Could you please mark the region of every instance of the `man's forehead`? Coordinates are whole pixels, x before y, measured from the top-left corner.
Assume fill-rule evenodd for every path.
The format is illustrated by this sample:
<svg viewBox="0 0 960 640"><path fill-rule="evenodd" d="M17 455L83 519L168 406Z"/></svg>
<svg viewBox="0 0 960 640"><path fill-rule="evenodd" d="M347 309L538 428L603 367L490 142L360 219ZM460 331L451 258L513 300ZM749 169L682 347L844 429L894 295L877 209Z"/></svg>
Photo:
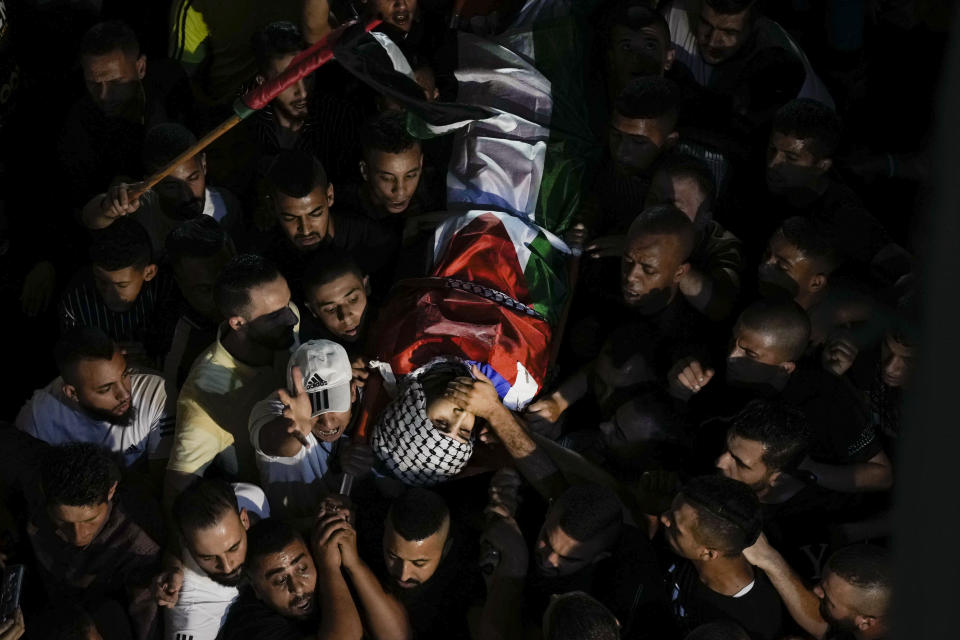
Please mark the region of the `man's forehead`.
<svg viewBox="0 0 960 640"><path fill-rule="evenodd" d="M654 118L630 118L625 116L614 110L611 116L611 126L618 131L626 135L649 138L652 143L652 138L659 136L661 133L658 121Z"/></svg>
<svg viewBox="0 0 960 640"><path fill-rule="evenodd" d="M288 195L281 192L277 192L276 197L277 204L280 211L285 214L294 215L303 215L312 211L318 208L326 207L328 203L327 192L324 187L317 185L310 193L302 197L297 197Z"/></svg>
<svg viewBox="0 0 960 640"><path fill-rule="evenodd" d="M387 530L387 540L385 546L388 552L397 557L408 561L426 559L431 559L441 553L446 537L446 532L443 527L433 534L422 540L407 540L393 530L392 526L388 525Z"/></svg>
<svg viewBox="0 0 960 640"><path fill-rule="evenodd" d="M614 42L628 38L654 38L664 45L669 42L669 35L662 25L658 25L655 21L643 26L635 26L631 24L617 24L613 26L612 33L612 39Z"/></svg>
<svg viewBox="0 0 960 640"><path fill-rule="evenodd" d="M137 57L124 53L122 50L118 49L103 54L85 55L81 57L81 66L86 76L93 74L98 75L116 72L134 71L136 67Z"/></svg>
<svg viewBox="0 0 960 640"><path fill-rule="evenodd" d="M675 236L664 234L651 234L642 232L628 237L626 251L631 257L639 257L648 258L652 260L660 258L669 254L680 245L678 240Z"/></svg>
<svg viewBox="0 0 960 640"><path fill-rule="evenodd" d="M773 146L782 151L788 151L796 153L810 153L809 147L813 142L813 138L802 138L793 133L773 130L771 133L770 141Z"/></svg>
<svg viewBox="0 0 960 640"><path fill-rule="evenodd" d="M258 562L258 571L264 579L267 573L272 573L278 570L287 570L301 560L310 556L303 542L299 539L290 543L280 551L263 555Z"/></svg>
<svg viewBox="0 0 960 640"><path fill-rule="evenodd" d="M407 171L418 168L422 155L422 151L419 143L416 143L409 148L399 152L395 153L379 149L371 149L367 154L369 163L375 171Z"/></svg>

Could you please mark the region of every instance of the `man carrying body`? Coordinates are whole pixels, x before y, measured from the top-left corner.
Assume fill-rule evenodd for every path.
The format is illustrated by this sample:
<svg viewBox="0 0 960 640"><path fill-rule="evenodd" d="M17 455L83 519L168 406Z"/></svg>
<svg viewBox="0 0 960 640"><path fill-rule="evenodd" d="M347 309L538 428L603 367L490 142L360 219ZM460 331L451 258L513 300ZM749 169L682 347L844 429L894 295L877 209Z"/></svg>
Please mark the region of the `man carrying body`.
<svg viewBox="0 0 960 640"><path fill-rule="evenodd" d="M409 640L410 628L403 607L383 590L376 578L357 553L356 533L342 512L327 515L317 521L310 546L289 526L274 518L264 519L248 531L246 573L250 584L231 607L219 636L219 640L245 640L252 637L298 640L305 638L359 640L366 633L375 640ZM351 594L350 584L357 595L356 602ZM366 626L361 621L362 610Z"/></svg>

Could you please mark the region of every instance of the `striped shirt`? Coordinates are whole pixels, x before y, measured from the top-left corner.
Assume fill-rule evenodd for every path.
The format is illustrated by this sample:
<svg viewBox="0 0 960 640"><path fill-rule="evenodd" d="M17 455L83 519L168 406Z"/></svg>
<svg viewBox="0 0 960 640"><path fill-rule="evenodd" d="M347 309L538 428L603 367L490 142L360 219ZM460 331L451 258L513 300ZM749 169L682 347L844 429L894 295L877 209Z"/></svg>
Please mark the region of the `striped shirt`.
<svg viewBox="0 0 960 640"><path fill-rule="evenodd" d="M108 308L97 290L91 270L84 270L66 289L59 304L58 313L61 333L76 326L90 326L99 328L114 340L123 345L133 343L144 347L148 356L155 358L165 351L162 325L160 315L173 296L173 280L161 270L154 279L144 282L142 289L131 307L124 311L114 311Z"/></svg>
<svg viewBox="0 0 960 640"><path fill-rule="evenodd" d="M37 390L20 411L16 420L16 428L51 445L57 445L75 442L85 442L100 445L122 456L126 466L132 466L145 455L150 460L163 460L168 458L173 437L175 414L168 405L163 377L151 374L132 374L131 379L131 403L133 407L133 418L127 427L91 418L74 402L65 397L62 392L63 380L59 377L44 388Z"/></svg>

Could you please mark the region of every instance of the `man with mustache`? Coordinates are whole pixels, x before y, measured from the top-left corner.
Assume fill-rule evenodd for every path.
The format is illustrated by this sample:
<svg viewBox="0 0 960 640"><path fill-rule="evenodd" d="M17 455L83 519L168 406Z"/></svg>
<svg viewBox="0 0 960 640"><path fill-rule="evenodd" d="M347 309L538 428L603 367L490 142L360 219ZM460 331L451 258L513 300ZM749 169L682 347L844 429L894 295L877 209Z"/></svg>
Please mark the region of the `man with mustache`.
<svg viewBox="0 0 960 640"><path fill-rule="evenodd" d="M151 472L160 476L169 452L173 426L173 416L168 413L166 391L161 376L144 373L133 373L128 366L125 355L111 338L95 327L76 327L65 334L56 345L55 354L60 376L43 389L36 391L20 411L16 421L17 428L52 445L74 442L88 442L105 446L122 457L128 467L149 467Z"/></svg>
<svg viewBox="0 0 960 640"><path fill-rule="evenodd" d="M627 320L616 326L608 325L595 333L609 336L603 350L593 362L563 383L555 392L530 405L528 411L534 419L555 423L569 406L592 393L602 409L602 416L605 420L619 405L608 402L615 389L653 385L664 381L675 357L706 358L703 342L707 331L704 317L691 306L679 289L681 281L690 268L689 260L695 241L694 225L684 213L672 205L665 204L648 208L636 217L629 230L621 259L620 304ZM605 304L614 305L614 300L605 300ZM589 419L597 418L594 412Z"/></svg>
<svg viewBox="0 0 960 640"><path fill-rule="evenodd" d="M182 561L184 565L172 574L162 574L158 580L165 605L170 606L165 617L166 638L192 637L196 640L214 640L230 605L238 596L247 554L247 529L271 514L263 491L254 485L243 483L230 484L220 479L199 479L182 492L174 502L173 517L183 548Z"/></svg>
<svg viewBox="0 0 960 640"><path fill-rule="evenodd" d="M275 228L265 236L261 253L275 261L295 292L301 292L300 279L310 259L317 251L327 247L336 247L348 252L365 272L374 276L381 268L391 263L400 242L389 231L360 216L343 215L331 209L335 200L335 191L322 164L310 153L303 151L283 151L273 160L266 178L266 206L270 209Z"/></svg>
<svg viewBox="0 0 960 640"><path fill-rule="evenodd" d="M298 639L304 638L358 640L365 634L374 640L409 640L410 627L403 607L383 590L376 578L357 553L356 532L341 511L318 518L309 546L290 526L276 518L262 520L248 531L246 574L250 583L230 609L218 639L223 640L245 640L249 638Z"/></svg>
<svg viewBox="0 0 960 640"><path fill-rule="evenodd" d="M811 591L762 534L755 545L744 550L744 555L751 563L765 572L782 598L787 609L798 625L817 640L882 640L890 635L890 608L892 600L893 578L889 551L882 548L867 544L856 544L838 550L827 561L819 583Z"/></svg>
<svg viewBox="0 0 960 640"><path fill-rule="evenodd" d="M179 491L214 464L227 478L256 481L258 476L246 423L254 404L279 386L285 378L285 367L290 349L297 343L299 312L290 300L290 291L285 280L275 266L260 256L245 254L232 259L221 272L214 287L214 301L224 322L219 327L216 341L197 358L179 394L176 433L166 476L165 501L170 504Z"/></svg>

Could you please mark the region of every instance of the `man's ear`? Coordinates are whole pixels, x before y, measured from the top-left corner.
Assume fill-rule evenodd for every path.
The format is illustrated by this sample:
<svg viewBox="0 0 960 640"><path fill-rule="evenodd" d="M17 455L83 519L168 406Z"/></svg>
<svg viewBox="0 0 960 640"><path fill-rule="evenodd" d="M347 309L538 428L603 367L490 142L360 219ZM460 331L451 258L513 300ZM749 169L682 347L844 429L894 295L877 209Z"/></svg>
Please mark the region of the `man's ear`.
<svg viewBox="0 0 960 640"><path fill-rule="evenodd" d="M79 403L79 399L77 390L75 386L70 384L64 383L61 388L64 396L75 402Z"/></svg>
<svg viewBox="0 0 960 640"><path fill-rule="evenodd" d="M831 169L833 163L831 159L827 158L817 162L815 166L817 167L821 174L826 173Z"/></svg>
<svg viewBox="0 0 960 640"><path fill-rule="evenodd" d="M865 615L857 615L854 620L856 628L860 631L867 631L878 623L877 617Z"/></svg>
<svg viewBox="0 0 960 640"><path fill-rule="evenodd" d="M227 319L228 326L235 331L240 331L244 327L246 323L243 317L239 316L233 316Z"/></svg>
<svg viewBox="0 0 960 640"><path fill-rule="evenodd" d="M675 273L673 282L674 284L679 283L682 278L688 273L691 267L690 262L685 262L679 267Z"/></svg>
<svg viewBox="0 0 960 640"><path fill-rule="evenodd" d="M365 294L369 296L371 292L371 288L369 275L364 275L362 282Z"/></svg>
<svg viewBox="0 0 960 640"><path fill-rule="evenodd" d="M788 362L784 362L778 365L788 373L793 373L796 368L795 362L790 361Z"/></svg>
<svg viewBox="0 0 960 640"><path fill-rule="evenodd" d="M136 62L136 67L138 79L142 80L145 77L147 60L146 55L143 54L139 56Z"/></svg>
<svg viewBox="0 0 960 640"><path fill-rule="evenodd" d="M668 150L673 148L677 144L679 137L679 133L675 129L667 136L662 147L663 150Z"/></svg>
<svg viewBox="0 0 960 640"><path fill-rule="evenodd" d="M434 101L438 100L439 96L439 92L438 88L434 87L432 91L431 95L428 99L428 101Z"/></svg>
<svg viewBox="0 0 960 640"><path fill-rule="evenodd" d="M205 177L207 173L207 160L206 153L204 152L200 154L200 160L201 172Z"/></svg>
<svg viewBox="0 0 960 640"><path fill-rule="evenodd" d="M113 499L115 493L118 486L118 482L115 481L110 488L108 492L107 499L108 502Z"/></svg>
<svg viewBox="0 0 960 640"><path fill-rule="evenodd" d="M334 187L332 183L329 183L326 191L327 197L327 204L328 208L333 206L335 197Z"/></svg>
<svg viewBox="0 0 960 640"><path fill-rule="evenodd" d="M248 530L250 526L250 519L248 511L244 508L241 508L239 514L242 525L245 530Z"/></svg>
<svg viewBox="0 0 960 640"><path fill-rule="evenodd" d="M780 481L783 476L781 471L778 470L769 475L768 484L772 487L777 485Z"/></svg>
<svg viewBox="0 0 960 640"><path fill-rule="evenodd" d="M359 163L359 167L362 178L367 183L369 180L367 163L362 159Z"/></svg>
<svg viewBox="0 0 960 640"><path fill-rule="evenodd" d="M667 72L671 68L675 61L676 56L676 52L675 47L671 45L667 49L666 54L666 58L663 67L663 73Z"/></svg>
<svg viewBox="0 0 960 640"><path fill-rule="evenodd" d="M264 75L258 73L254 78L254 81L258 86L263 84L266 80L265 76L262 76Z"/></svg>
<svg viewBox="0 0 960 640"><path fill-rule="evenodd" d="M305 300L304 305L308 310L313 317L319 319L317 314L315 310L314 310L311 302L310 301L306 301Z"/></svg>
<svg viewBox="0 0 960 640"><path fill-rule="evenodd" d="M815 275L810 279L809 283L809 287L811 291L816 292L822 290L826 286L828 278L825 274L821 273Z"/></svg>
<svg viewBox="0 0 960 640"><path fill-rule="evenodd" d="M704 561L708 561L716 559L721 554L715 549L704 547L700 551L699 556L700 560Z"/></svg>
<svg viewBox="0 0 960 640"><path fill-rule="evenodd" d="M158 270L157 264L148 264L144 269L144 281L147 282L151 281L152 279L156 277Z"/></svg>

